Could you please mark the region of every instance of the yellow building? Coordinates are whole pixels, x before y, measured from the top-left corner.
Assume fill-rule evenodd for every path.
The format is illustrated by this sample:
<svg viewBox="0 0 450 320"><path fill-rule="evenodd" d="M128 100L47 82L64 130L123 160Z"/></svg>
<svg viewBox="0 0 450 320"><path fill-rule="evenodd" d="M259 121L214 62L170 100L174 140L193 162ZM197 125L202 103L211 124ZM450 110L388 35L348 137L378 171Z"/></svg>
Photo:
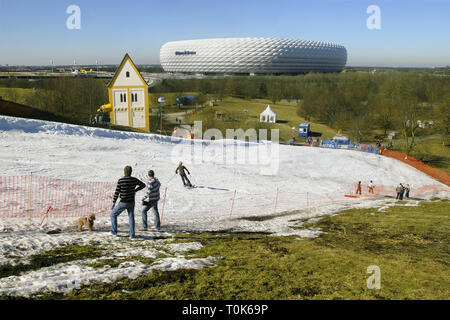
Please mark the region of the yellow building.
<svg viewBox="0 0 450 320"><path fill-rule="evenodd" d="M148 85L138 70L128 54L126 54L114 76L108 86L109 102L112 108L111 117L111 123L124 126L141 129L148 131L150 130L149 117L149 108Z"/></svg>

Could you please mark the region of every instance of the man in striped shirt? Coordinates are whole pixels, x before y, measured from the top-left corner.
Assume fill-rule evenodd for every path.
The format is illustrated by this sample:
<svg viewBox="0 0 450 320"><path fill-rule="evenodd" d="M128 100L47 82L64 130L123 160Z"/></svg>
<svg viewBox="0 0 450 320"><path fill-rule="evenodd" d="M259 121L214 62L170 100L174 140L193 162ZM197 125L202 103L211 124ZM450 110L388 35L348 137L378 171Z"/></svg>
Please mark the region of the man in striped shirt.
<svg viewBox="0 0 450 320"><path fill-rule="evenodd" d="M146 184L134 177L131 177L132 170L131 166L126 166L124 169L124 177L119 179L117 185L113 200L113 209L110 215L111 219L111 229L110 234L115 235L117 234L117 217L126 209L128 213L130 230L129 231L130 238L135 238L135 221L134 217L135 197L136 192L145 188ZM120 201L116 207L115 204L120 195Z"/></svg>

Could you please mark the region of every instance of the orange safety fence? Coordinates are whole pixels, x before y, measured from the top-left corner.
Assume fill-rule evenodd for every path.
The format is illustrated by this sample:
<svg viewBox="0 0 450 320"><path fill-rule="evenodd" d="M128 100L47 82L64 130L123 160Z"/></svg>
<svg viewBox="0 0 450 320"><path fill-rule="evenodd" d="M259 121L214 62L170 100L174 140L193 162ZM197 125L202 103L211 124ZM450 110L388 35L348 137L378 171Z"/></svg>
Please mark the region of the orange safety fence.
<svg viewBox="0 0 450 320"><path fill-rule="evenodd" d="M85 216L92 213L101 216L109 214L116 183L108 182L77 181L62 179L57 179L34 175L0 177L0 218L40 218L42 224L45 219L75 217ZM395 186L374 186L373 193L369 191L368 185L361 185L361 195L356 195L357 184L352 184L347 187L333 193L318 194L310 192L306 189L297 193L290 188L275 186L273 190L273 196L268 196L267 192L258 194L236 189L229 190L214 195L214 199L209 199L204 201L218 201L218 211L225 213L231 218L257 212L264 214L273 214L279 212L332 205L336 205L343 200L349 200L346 196L353 198L374 198L386 196L396 197ZM164 193L161 220L167 216L170 218L172 213L180 212L179 198L172 198L172 194L179 192L164 187ZM445 191L450 193L450 187L442 185L429 185L418 187L412 185L410 193L410 198L429 192ZM211 196L211 194L198 194L198 196ZM292 202L293 197L297 200Z"/></svg>
<svg viewBox="0 0 450 320"><path fill-rule="evenodd" d="M449 186L450 186L450 175L442 171L432 167L412 157L400 152L387 149L382 150L382 155L390 157L398 160L411 166L424 173Z"/></svg>
<svg viewBox="0 0 450 320"><path fill-rule="evenodd" d="M25 175L21 176L0 176L0 218L18 218L25 217L32 218L41 217L45 215L49 218L82 217L92 213L100 216L108 213L108 210L111 205L116 183L106 182L77 181L62 179L56 179L42 176L32 175Z"/></svg>

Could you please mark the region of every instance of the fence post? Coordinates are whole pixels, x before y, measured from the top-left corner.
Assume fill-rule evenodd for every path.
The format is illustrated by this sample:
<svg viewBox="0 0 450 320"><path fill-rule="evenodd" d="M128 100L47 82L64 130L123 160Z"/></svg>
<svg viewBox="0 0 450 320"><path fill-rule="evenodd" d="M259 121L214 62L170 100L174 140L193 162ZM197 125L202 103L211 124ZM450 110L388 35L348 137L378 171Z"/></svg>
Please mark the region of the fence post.
<svg viewBox="0 0 450 320"><path fill-rule="evenodd" d="M236 195L236 191L235 189L232 201L232 204L230 212L230 218L231 218L234 205L234 203Z"/></svg>
<svg viewBox="0 0 450 320"><path fill-rule="evenodd" d="M274 213L276 213L277 207L277 203L278 201L279 189L277 185L276 192L276 197L275 202Z"/></svg>
<svg viewBox="0 0 450 320"><path fill-rule="evenodd" d="M28 210L27 210L29 214L29 224L31 227L31 222L32 208L31 210L32 202L32 171L30 174L29 184L28 193Z"/></svg>
<svg viewBox="0 0 450 320"><path fill-rule="evenodd" d="M166 196L167 191L167 187L165 187L164 197L163 200L163 204L161 216L161 220L160 225L162 225L164 212L165 208Z"/></svg>

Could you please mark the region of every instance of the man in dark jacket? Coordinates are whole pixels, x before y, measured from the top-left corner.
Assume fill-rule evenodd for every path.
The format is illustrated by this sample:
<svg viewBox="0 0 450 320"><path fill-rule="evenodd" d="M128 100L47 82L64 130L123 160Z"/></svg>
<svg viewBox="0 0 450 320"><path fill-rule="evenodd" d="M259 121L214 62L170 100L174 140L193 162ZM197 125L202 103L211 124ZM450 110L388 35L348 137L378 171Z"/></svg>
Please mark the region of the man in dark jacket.
<svg viewBox="0 0 450 320"><path fill-rule="evenodd" d="M149 180L147 184L147 190L146 194L142 200L143 210L142 208L142 213L143 231L146 231L148 226L147 223L147 212L151 209L153 209L155 219L154 220L155 229L160 230L160 219L158 209L158 201L160 198L160 181L156 178L153 170L150 170L148 173Z"/></svg>
<svg viewBox="0 0 450 320"><path fill-rule="evenodd" d="M136 192L143 189L146 185L141 181L135 177L131 177L132 169L131 165L124 168L124 177L119 179L117 185L113 200L113 209L110 215L111 221L111 229L110 234L115 235L117 234L117 217L126 209L128 213L130 229L129 233L131 239L135 237L135 222L134 218L135 196ZM120 195L120 201L116 207L115 204Z"/></svg>
<svg viewBox="0 0 450 320"><path fill-rule="evenodd" d="M179 165L176 170L175 174L177 174L179 173L182 179L184 186L189 185L187 186L192 187L192 185L190 181L189 180L186 175L186 170L189 175L190 175L190 173L188 169L184 166L182 162L180 162Z"/></svg>

